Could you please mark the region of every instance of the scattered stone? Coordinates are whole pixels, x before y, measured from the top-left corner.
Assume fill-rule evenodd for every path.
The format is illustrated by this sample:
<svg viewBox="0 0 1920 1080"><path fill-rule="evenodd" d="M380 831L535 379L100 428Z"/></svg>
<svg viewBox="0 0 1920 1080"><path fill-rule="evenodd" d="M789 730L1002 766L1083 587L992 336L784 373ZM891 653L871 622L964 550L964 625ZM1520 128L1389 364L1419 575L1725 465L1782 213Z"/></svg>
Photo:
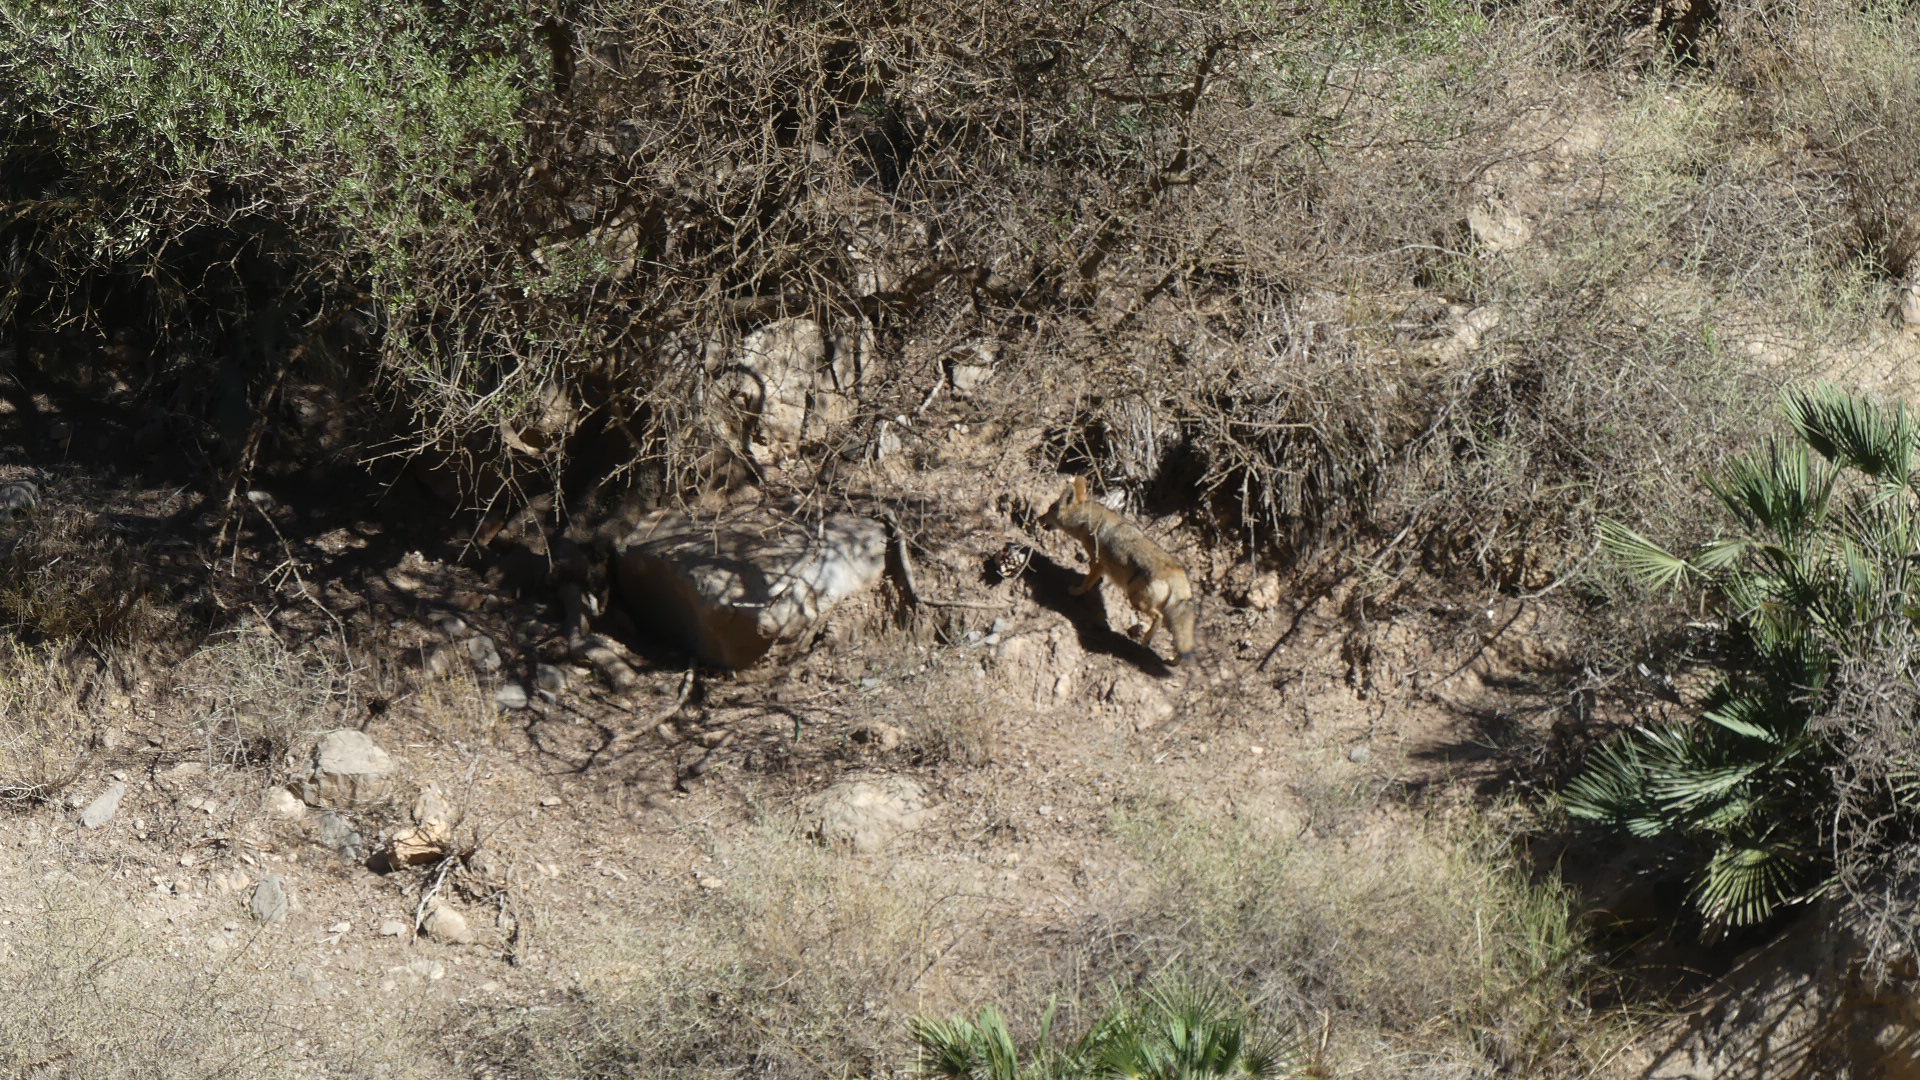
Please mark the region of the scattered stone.
<svg viewBox="0 0 1920 1080"><path fill-rule="evenodd" d="M430 783L422 788L409 810L411 820L420 825L429 825L437 822L446 826L451 826L457 816L435 783Z"/></svg>
<svg viewBox="0 0 1920 1080"><path fill-rule="evenodd" d="M298 782L297 792L306 803L313 806L350 808L378 801L390 793L394 766L391 758L363 732L352 729L338 729L327 733L318 741L307 777Z"/></svg>
<svg viewBox="0 0 1920 1080"><path fill-rule="evenodd" d="M476 635L465 640L464 648L475 669L484 673L498 672L504 664L493 639L485 635Z"/></svg>
<svg viewBox="0 0 1920 1080"><path fill-rule="evenodd" d="M1347 755L1350 761L1357 764L1367 764L1371 759L1372 753L1368 745L1362 744L1351 749Z"/></svg>
<svg viewBox="0 0 1920 1080"><path fill-rule="evenodd" d="M494 695L496 703L503 709L511 711L528 708L530 704L530 696L523 686L515 682L506 682L497 688Z"/></svg>
<svg viewBox="0 0 1920 1080"><path fill-rule="evenodd" d="M284 787L277 786L267 790L262 796L262 808L270 815L277 818L289 820L297 819L305 814L307 807L298 797Z"/></svg>
<svg viewBox="0 0 1920 1080"><path fill-rule="evenodd" d="M104 825L115 815L126 792L126 783L117 781L109 785L104 791L88 803L79 815L79 823L85 828L96 829Z"/></svg>
<svg viewBox="0 0 1920 1080"><path fill-rule="evenodd" d="M537 664L534 671L534 686L540 693L556 697L565 692L568 686L568 676L564 670L556 666L548 664Z"/></svg>
<svg viewBox="0 0 1920 1080"><path fill-rule="evenodd" d="M481 848L468 855L465 861L468 871L481 881L491 884L505 884L507 871L506 861L501 854L490 849Z"/></svg>
<svg viewBox="0 0 1920 1080"><path fill-rule="evenodd" d="M448 855L454 817L452 809L434 785L428 785L415 800L410 812L416 825L394 832L385 853L389 867L409 866L438 861Z"/></svg>
<svg viewBox="0 0 1920 1080"><path fill-rule="evenodd" d="M1271 611L1279 606L1281 595L1281 585L1279 575L1271 570L1257 574L1247 588L1245 595L1245 606L1257 611Z"/></svg>
<svg viewBox="0 0 1920 1080"><path fill-rule="evenodd" d="M696 875L696 881L699 888L706 890L717 890L723 888L726 884L723 878L702 875Z"/></svg>
<svg viewBox="0 0 1920 1080"><path fill-rule="evenodd" d="M633 617L649 619L702 660L719 667L743 668L759 660L776 642L794 640L818 623L836 604L877 584L885 567L886 533L880 522L848 514L831 515L814 528L799 528L768 510L743 508L703 522L673 510L654 511L615 545L615 569L620 593Z"/></svg>
<svg viewBox="0 0 1920 1080"><path fill-rule="evenodd" d="M351 931L351 925L346 922L337 922L327 927L327 932L334 935L343 935Z"/></svg>
<svg viewBox="0 0 1920 1080"><path fill-rule="evenodd" d="M469 944L475 939L474 933L463 915L449 907L435 906L427 916L423 928L427 935L437 940L453 944Z"/></svg>
<svg viewBox="0 0 1920 1080"><path fill-rule="evenodd" d="M444 615L435 620L435 626L438 631L449 640L459 640L468 635L470 629L467 623L458 616L450 615Z"/></svg>
<svg viewBox="0 0 1920 1080"><path fill-rule="evenodd" d="M1135 731L1148 731L1172 718L1177 710L1167 695L1142 677L1123 677L1116 680L1106 698L1127 721Z"/></svg>
<svg viewBox="0 0 1920 1080"><path fill-rule="evenodd" d="M396 919L387 919L380 922L377 933L382 936L399 937L408 935L410 931L409 923Z"/></svg>
<svg viewBox="0 0 1920 1080"><path fill-rule="evenodd" d="M423 665L430 674L437 678L445 678L454 671L458 655L455 647L441 642L425 650L423 658Z"/></svg>
<svg viewBox="0 0 1920 1080"><path fill-rule="evenodd" d="M39 504L39 488L31 481L16 481L0 486L0 516L10 520L22 519L32 514Z"/></svg>
<svg viewBox="0 0 1920 1080"><path fill-rule="evenodd" d="M982 342L974 345L964 359L956 357L949 361L948 370L949 380L955 391L965 394L973 391L988 382L994 374L994 366L999 359L996 345Z"/></svg>
<svg viewBox="0 0 1920 1080"><path fill-rule="evenodd" d="M889 752L899 747L904 739L905 733L901 728L877 720L857 726L852 733L852 738L857 742L865 743L882 752Z"/></svg>
<svg viewBox="0 0 1920 1080"><path fill-rule="evenodd" d="M183 761L159 772L158 777L171 784L177 784L195 781L204 778L210 771L205 763L197 761Z"/></svg>
<svg viewBox="0 0 1920 1080"><path fill-rule="evenodd" d="M334 851L347 861L362 862L367 858L367 845L364 835L354 827L349 820L335 813L327 812L318 819L318 840L321 845Z"/></svg>
<svg viewBox="0 0 1920 1080"><path fill-rule="evenodd" d="M558 796L554 795L542 796L539 801L541 806L546 807L555 807L561 805L563 800Z"/></svg>
<svg viewBox="0 0 1920 1080"><path fill-rule="evenodd" d="M249 904L250 914L254 920L262 923L273 924L284 922L287 916L289 901L282 876L276 874L264 876L255 888Z"/></svg>
<svg viewBox="0 0 1920 1080"><path fill-rule="evenodd" d="M812 800L810 810L811 831L823 842L832 845L847 845L863 855L882 851L899 836L923 826L934 814L923 786L905 777L882 776L840 781Z"/></svg>

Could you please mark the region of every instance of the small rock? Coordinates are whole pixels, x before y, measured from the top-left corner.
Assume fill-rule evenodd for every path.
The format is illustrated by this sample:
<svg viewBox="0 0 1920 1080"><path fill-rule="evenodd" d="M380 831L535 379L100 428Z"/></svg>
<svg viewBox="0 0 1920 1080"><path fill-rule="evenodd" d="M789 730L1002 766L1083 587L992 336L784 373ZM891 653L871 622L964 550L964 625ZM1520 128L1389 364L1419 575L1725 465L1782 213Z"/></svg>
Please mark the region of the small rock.
<svg viewBox="0 0 1920 1080"><path fill-rule="evenodd" d="M328 933L336 935L341 935L350 932L351 928L350 924L346 922L336 922L327 928Z"/></svg>
<svg viewBox="0 0 1920 1080"><path fill-rule="evenodd" d="M541 797L539 801L541 806L546 807L553 807L561 805L562 800L559 796L551 795Z"/></svg>
<svg viewBox="0 0 1920 1080"><path fill-rule="evenodd" d="M184 852L178 858L178 865L184 868L189 868L195 865L198 860L194 853L190 852Z"/></svg>
<svg viewBox="0 0 1920 1080"><path fill-rule="evenodd" d="M27 517L37 508L39 500L39 488L31 481L17 481L0 486L0 516L9 519L18 519Z"/></svg>
<svg viewBox="0 0 1920 1080"><path fill-rule="evenodd" d="M297 819L305 814L307 807L298 797L284 787L273 787L264 793L262 799L263 809L273 817L290 820Z"/></svg>
<svg viewBox="0 0 1920 1080"><path fill-rule="evenodd" d="M900 746L905 736L905 732L896 726L874 720L856 727L852 733L852 737L855 741L869 744L881 752L889 752Z"/></svg>
<svg viewBox="0 0 1920 1080"><path fill-rule="evenodd" d="M706 890L717 890L725 887L725 882L722 878L701 875L697 877L697 884L699 888Z"/></svg>
<svg viewBox="0 0 1920 1080"><path fill-rule="evenodd" d="M504 856L490 849L482 848L468 855L465 861L468 871L481 881L494 884L503 884L506 879L506 869Z"/></svg>
<svg viewBox="0 0 1920 1080"><path fill-rule="evenodd" d="M307 777L299 782L298 793L309 805L349 808L383 799L390 792L393 760L366 733L353 729L338 729L327 733L318 741Z"/></svg>
<svg viewBox="0 0 1920 1080"><path fill-rule="evenodd" d="M453 672L457 659L457 653L454 646L442 643L429 648L424 652L423 664L427 671L436 678L445 678Z"/></svg>
<svg viewBox="0 0 1920 1080"><path fill-rule="evenodd" d="M99 828L112 818L117 811L126 791L126 784L116 781L108 786L105 790L86 805L79 815L79 823L84 827L91 829Z"/></svg>
<svg viewBox="0 0 1920 1080"><path fill-rule="evenodd" d="M880 776L843 781L830 787L812 801L813 832L826 844L846 844L861 853L873 853L884 849L898 836L923 825L933 815L924 786L904 777Z"/></svg>
<svg viewBox="0 0 1920 1080"><path fill-rule="evenodd" d="M437 906L427 915L423 928L428 935L437 940L453 944L468 944L474 940L474 934L464 916L449 907Z"/></svg>
<svg viewBox="0 0 1920 1080"><path fill-rule="evenodd" d="M197 780L206 776L209 770L205 763L196 761L179 762L157 774L160 778L170 783L182 783Z"/></svg>
<svg viewBox="0 0 1920 1080"><path fill-rule="evenodd" d="M443 635L450 640L458 640L465 637L469 632L468 624L458 616L450 615L444 615L435 620L435 627Z"/></svg>
<svg viewBox="0 0 1920 1080"><path fill-rule="evenodd" d="M444 858L447 853L447 837L444 824L436 823L434 827L417 826L401 829L394 834L389 842L386 854L389 865L394 867L417 865L434 862Z"/></svg>
<svg viewBox="0 0 1920 1080"><path fill-rule="evenodd" d="M437 823L450 827L456 818L452 808L436 785L430 783L422 789L410 809L410 816L416 825L428 826Z"/></svg>
<svg viewBox="0 0 1920 1080"><path fill-rule="evenodd" d="M288 910L288 898L282 877L278 875L266 875L256 887L249 904L250 913L255 921L270 924L280 923L286 919Z"/></svg>
<svg viewBox="0 0 1920 1080"><path fill-rule="evenodd" d="M349 861L358 862L365 861L367 844L363 833L354 828L351 822L337 814L328 811L319 818L317 829L318 842Z"/></svg>
<svg viewBox="0 0 1920 1080"><path fill-rule="evenodd" d="M1369 747L1363 744L1353 747L1347 756L1352 763L1365 764L1371 760L1371 751Z"/></svg>
<svg viewBox="0 0 1920 1080"><path fill-rule="evenodd" d="M494 695L497 704L502 708L508 710L519 710L527 708L530 703L530 697L526 689L518 683L508 681L497 688Z"/></svg>
<svg viewBox="0 0 1920 1080"><path fill-rule="evenodd" d="M500 670L503 664L499 651L491 638L485 635L476 635L463 642L466 652L475 669L484 673L492 673Z"/></svg>
<svg viewBox="0 0 1920 1080"><path fill-rule="evenodd" d="M397 919L385 919L378 926L378 935L395 937L406 936L410 931L409 924Z"/></svg>
<svg viewBox="0 0 1920 1080"><path fill-rule="evenodd" d="M1245 606L1257 611L1271 611L1279 606L1281 595L1281 585L1279 575L1271 570L1258 574L1247 588L1245 595Z"/></svg>
<svg viewBox="0 0 1920 1080"><path fill-rule="evenodd" d="M537 664L534 671L534 684L536 689L544 695L558 696L566 691L568 684L568 676L564 670L556 666L548 664Z"/></svg>

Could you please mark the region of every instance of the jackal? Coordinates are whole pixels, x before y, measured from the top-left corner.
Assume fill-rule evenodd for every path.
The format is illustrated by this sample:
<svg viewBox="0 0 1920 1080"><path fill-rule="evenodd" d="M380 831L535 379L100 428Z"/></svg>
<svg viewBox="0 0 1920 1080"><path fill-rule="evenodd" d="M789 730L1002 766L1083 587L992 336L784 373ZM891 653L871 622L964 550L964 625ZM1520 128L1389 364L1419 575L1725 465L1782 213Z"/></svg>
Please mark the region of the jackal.
<svg viewBox="0 0 1920 1080"><path fill-rule="evenodd" d="M1040 517L1041 523L1061 530L1078 539L1088 553L1091 565L1087 578L1070 592L1080 596L1096 586L1103 575L1123 589L1135 610L1150 619L1142 642L1149 645L1163 618L1168 623L1177 652L1176 663L1189 659L1194 651L1198 609L1187 575L1178 562L1139 528L1089 497L1084 477L1076 477L1057 502Z"/></svg>

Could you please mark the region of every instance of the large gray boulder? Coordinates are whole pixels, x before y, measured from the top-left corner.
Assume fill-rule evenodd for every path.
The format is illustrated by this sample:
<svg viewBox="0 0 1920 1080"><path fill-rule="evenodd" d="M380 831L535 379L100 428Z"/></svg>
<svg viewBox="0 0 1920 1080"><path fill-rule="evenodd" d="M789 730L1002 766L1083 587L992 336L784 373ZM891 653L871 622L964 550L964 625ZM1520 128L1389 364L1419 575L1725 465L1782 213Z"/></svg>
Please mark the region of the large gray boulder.
<svg viewBox="0 0 1920 1080"><path fill-rule="evenodd" d="M705 664L738 669L758 661L776 642L797 639L843 600L875 586L885 569L886 533L881 523L853 515L834 515L808 527L763 510L741 509L712 520L696 520L675 510L654 511L615 544L614 567L620 595L635 618L678 640Z"/></svg>

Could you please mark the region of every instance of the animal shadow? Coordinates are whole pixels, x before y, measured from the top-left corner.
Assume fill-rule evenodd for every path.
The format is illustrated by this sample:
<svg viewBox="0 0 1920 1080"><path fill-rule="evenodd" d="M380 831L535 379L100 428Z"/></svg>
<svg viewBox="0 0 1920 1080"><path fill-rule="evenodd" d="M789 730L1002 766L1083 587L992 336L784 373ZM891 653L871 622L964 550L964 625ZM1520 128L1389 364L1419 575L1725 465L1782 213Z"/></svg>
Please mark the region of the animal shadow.
<svg viewBox="0 0 1920 1080"><path fill-rule="evenodd" d="M1113 628L1106 620L1102 600L1094 589L1081 596L1073 596L1070 590L1084 580L1084 573L1036 551L1030 557L1024 573L1033 597L1040 604L1065 616L1075 628L1081 646L1085 651L1113 656L1156 678L1170 678L1173 673L1171 666L1152 648Z"/></svg>

